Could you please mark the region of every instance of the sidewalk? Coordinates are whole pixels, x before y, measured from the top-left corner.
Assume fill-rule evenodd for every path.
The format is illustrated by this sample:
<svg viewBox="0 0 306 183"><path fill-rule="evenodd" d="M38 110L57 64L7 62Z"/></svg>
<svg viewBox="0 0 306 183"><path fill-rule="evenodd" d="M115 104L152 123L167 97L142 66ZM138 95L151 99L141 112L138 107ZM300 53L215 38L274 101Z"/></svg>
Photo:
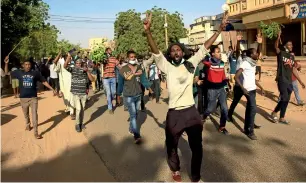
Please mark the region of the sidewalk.
<svg viewBox="0 0 306 183"><path fill-rule="evenodd" d="M97 154L86 138L83 133L76 133L74 127L74 122L63 111L63 100L52 96L52 92L45 92L39 96L39 132L43 134L43 139L39 140L34 138L33 131L29 132L25 131L23 114L19 103L19 99L15 99L12 97L1 99L1 109L2 149L1 153L2 173L1 181L27 181L25 182L46 181L50 182L59 181L72 181L77 182L84 181L88 182L99 181L116 181L110 174Z"/></svg>

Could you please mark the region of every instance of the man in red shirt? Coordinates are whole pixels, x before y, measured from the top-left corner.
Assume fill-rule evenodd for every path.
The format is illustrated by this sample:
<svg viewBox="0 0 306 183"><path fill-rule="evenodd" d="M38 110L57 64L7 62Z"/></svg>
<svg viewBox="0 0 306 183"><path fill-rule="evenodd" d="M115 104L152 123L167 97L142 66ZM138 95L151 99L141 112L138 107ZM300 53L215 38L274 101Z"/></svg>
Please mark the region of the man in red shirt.
<svg viewBox="0 0 306 183"><path fill-rule="evenodd" d="M103 67L103 85L104 85L107 97L108 109L111 115L112 113L113 115L113 106L115 106L116 98L115 99L116 91L116 77L115 68L118 67L119 67L119 62L116 58L112 56L112 52L111 48L107 48L105 52L106 58L103 62L104 66Z"/></svg>

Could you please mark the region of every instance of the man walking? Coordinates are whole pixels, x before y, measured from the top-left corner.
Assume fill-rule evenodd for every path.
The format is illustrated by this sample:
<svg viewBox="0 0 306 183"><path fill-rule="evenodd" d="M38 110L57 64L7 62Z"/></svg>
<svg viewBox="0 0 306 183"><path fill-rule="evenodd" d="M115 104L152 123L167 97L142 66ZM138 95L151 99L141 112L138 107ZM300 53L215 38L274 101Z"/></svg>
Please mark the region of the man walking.
<svg viewBox="0 0 306 183"><path fill-rule="evenodd" d="M105 54L106 58L103 63L103 84L106 92L108 109L110 114L112 114L114 113L113 108L115 106L116 100L115 96L116 94L116 77L115 68L118 67L119 67L119 62L116 58L111 55L112 54L112 50L109 48L107 48Z"/></svg>
<svg viewBox="0 0 306 183"><path fill-rule="evenodd" d="M77 132L81 132L84 128L85 126L81 123L84 121L82 121L84 114L85 105L87 97L87 92L86 94L87 88L88 80L93 81L94 80L90 72L86 66L86 68L82 68L82 60L80 59L76 60L75 63L75 67L68 67L68 65L71 60L71 56L68 52L68 56L65 62L64 67L67 71L71 73L71 90L74 106L75 104L76 112L76 124L75 128Z"/></svg>
<svg viewBox="0 0 306 183"><path fill-rule="evenodd" d="M155 63L154 61L149 68L149 79L152 83L152 89L154 92L155 97L157 105L158 104L160 104L159 100L160 98L160 81L159 74L160 72Z"/></svg>
<svg viewBox="0 0 306 183"><path fill-rule="evenodd" d="M38 132L38 113L37 111L38 107L37 88L37 84L38 80L40 82L49 89L53 91L54 95L57 92L50 86L46 80L41 74L40 72L31 70L31 63L29 60L25 60L23 64L23 70L18 70L11 72L11 76L19 80L20 94L20 102L22 107L26 122L26 130L29 131L31 130L30 121L29 111L29 107L31 107L32 113L32 120L34 131L34 135L36 139L41 139L42 137ZM4 61L5 63L5 71L6 75L9 71L8 70L9 57L7 56Z"/></svg>
<svg viewBox="0 0 306 183"><path fill-rule="evenodd" d="M300 83L304 89L305 87L304 83L301 80L295 67L295 59L293 55L291 53L293 49L293 45L291 41L286 41L284 46L283 48L279 48L279 44L281 35L281 30L275 43L275 47L277 55L277 77L276 79L278 87L280 94L280 100L271 115L275 123L279 122L285 124L291 124L285 118L286 111L287 109L293 88L292 83L292 73ZM280 118L278 119L276 115L279 111L280 113Z"/></svg>
<svg viewBox="0 0 306 183"><path fill-rule="evenodd" d="M181 43L175 43L169 46L165 57L158 49L150 30L151 24L152 14L148 15L144 23L144 28L147 36L148 42L152 50L154 59L158 68L167 75L167 79L169 94L169 109L167 116L165 131L166 131L167 162L172 172L172 177L174 181L181 182L180 167L180 163L177 150L179 140L184 130L187 134L190 147L192 151L191 170L191 179L194 183L200 181L201 177L200 173L201 167L203 149L202 148L202 134L203 126L200 115L194 105L195 104L192 91L193 82L195 69L208 52L207 50L215 41L225 26L227 15L224 18L218 32L217 32L201 46L198 52L191 58L184 58L188 51Z"/></svg>

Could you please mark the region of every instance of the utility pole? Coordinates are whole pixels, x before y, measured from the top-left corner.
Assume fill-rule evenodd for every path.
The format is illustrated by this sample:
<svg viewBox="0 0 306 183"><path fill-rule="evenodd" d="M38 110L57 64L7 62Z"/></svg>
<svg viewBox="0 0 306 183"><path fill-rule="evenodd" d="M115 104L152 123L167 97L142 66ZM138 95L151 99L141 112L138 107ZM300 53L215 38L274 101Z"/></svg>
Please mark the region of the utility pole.
<svg viewBox="0 0 306 183"><path fill-rule="evenodd" d="M165 22L164 26L165 30L165 38L166 46L166 50L168 47L168 36L167 25L168 27L167 20L167 14L165 14Z"/></svg>

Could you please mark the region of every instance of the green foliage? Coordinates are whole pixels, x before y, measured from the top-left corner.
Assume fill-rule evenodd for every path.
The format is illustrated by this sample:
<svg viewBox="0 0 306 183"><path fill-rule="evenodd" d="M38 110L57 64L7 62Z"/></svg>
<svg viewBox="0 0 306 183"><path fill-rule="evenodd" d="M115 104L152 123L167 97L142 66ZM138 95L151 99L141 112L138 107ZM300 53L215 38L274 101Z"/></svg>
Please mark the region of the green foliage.
<svg viewBox="0 0 306 183"><path fill-rule="evenodd" d="M104 59L105 59L104 57L105 49L106 49L103 43L98 44L100 45L95 46L90 55L90 57L93 61L100 62Z"/></svg>
<svg viewBox="0 0 306 183"><path fill-rule="evenodd" d="M80 45L75 45L70 43L66 40L57 41L58 37L59 30L53 25L45 22L49 19L48 13L49 9L49 5L40 0L16 0L12 1L8 0L3 0L1 3L2 17L1 15L2 23L1 28L3 36L1 44L2 44L1 50L3 54L1 56L6 56L21 39L22 41L15 51L12 54L18 55L19 59L23 60L33 56L36 59L40 59L44 57L50 56L54 56L58 54L59 49L62 49L63 53L66 53L73 48L80 49Z"/></svg>
<svg viewBox="0 0 306 183"><path fill-rule="evenodd" d="M282 27L284 27L283 25L276 22L270 22L270 24L265 24L265 23L261 21L259 24L259 27L264 35L268 38L272 40L273 39L277 38L278 34L281 30Z"/></svg>
<svg viewBox="0 0 306 183"><path fill-rule="evenodd" d="M117 14L117 18L115 22L115 33L116 49L117 53L125 53L130 50L134 50L137 54L143 55L147 53L149 49L144 31L143 24L141 17L141 13L137 12L134 10L129 10L125 12L121 12ZM168 42L178 42L179 38L186 37L186 30L184 27L182 16L179 12L170 13L164 9L154 7L151 9L146 12L152 12L152 23L151 30L154 38L160 50L165 51L166 49L165 30L164 26L165 20L165 14L167 14L168 30Z"/></svg>
<svg viewBox="0 0 306 183"><path fill-rule="evenodd" d="M140 17L140 13L135 12L135 10L129 10L125 12L121 12L117 14L117 18L114 25L115 29L115 31L116 51L119 53L125 53L130 50L132 49L136 52L140 54L146 52L147 50L147 46L146 39L143 34L143 25Z"/></svg>
<svg viewBox="0 0 306 183"><path fill-rule="evenodd" d="M42 57L49 56L54 55L54 56L58 53L57 38L58 31L55 26L54 26L46 25L48 26L44 26L44 28L38 30L32 31L28 37L20 44L16 50L16 52L20 54L23 57L20 59L26 59L30 57L33 57L37 59L44 58Z"/></svg>
<svg viewBox="0 0 306 183"><path fill-rule="evenodd" d="M22 38L29 35L30 31L37 28L41 26L45 22L41 21L41 20L47 17L47 14L39 14L43 12L38 13L34 13L36 8L40 7L43 3L44 8L49 8L40 0L13 0L15 1L7 0L1 0L1 31L2 35L1 46L2 57L9 53L12 49ZM40 16L45 15L42 19L36 16Z"/></svg>

